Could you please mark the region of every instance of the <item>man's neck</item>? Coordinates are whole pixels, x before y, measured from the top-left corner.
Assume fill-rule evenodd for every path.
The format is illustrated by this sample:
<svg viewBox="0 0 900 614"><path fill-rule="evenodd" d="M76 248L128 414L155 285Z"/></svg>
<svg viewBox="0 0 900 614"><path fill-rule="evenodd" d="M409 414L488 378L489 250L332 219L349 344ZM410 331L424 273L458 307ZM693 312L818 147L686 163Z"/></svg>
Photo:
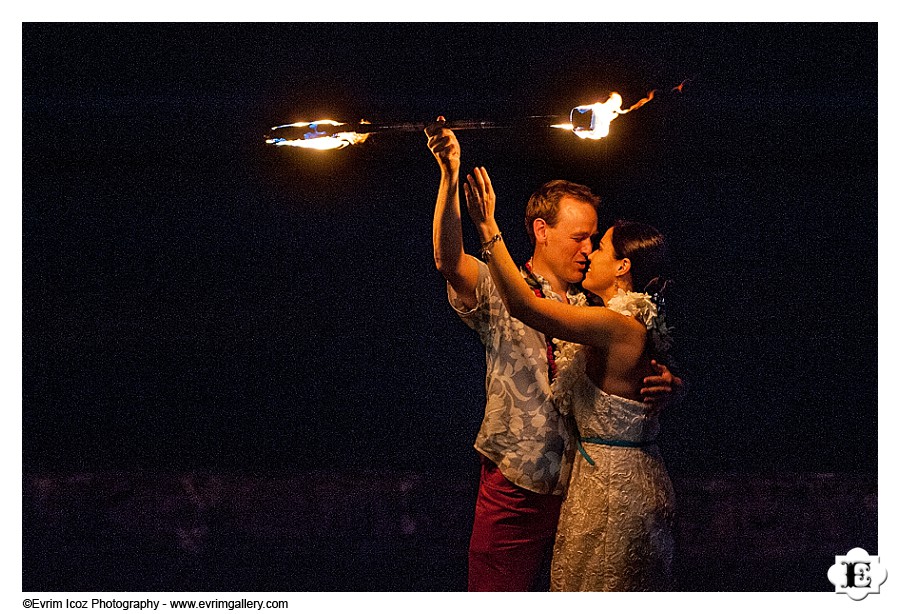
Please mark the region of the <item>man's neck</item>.
<svg viewBox="0 0 900 614"><path fill-rule="evenodd" d="M553 273L551 268L538 255L534 255L531 260L532 271L546 280L550 285L552 290L564 298L565 298L569 289L569 283L560 279Z"/></svg>

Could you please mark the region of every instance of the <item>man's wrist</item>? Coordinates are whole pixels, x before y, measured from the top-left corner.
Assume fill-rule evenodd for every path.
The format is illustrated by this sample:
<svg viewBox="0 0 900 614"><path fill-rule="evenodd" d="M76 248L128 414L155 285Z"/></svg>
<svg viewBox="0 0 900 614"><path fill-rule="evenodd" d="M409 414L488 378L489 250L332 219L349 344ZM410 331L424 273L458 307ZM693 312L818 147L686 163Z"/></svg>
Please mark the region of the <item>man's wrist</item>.
<svg viewBox="0 0 900 614"><path fill-rule="evenodd" d="M440 167L443 178L449 179L458 180L459 176L459 164L451 166L443 165L443 163Z"/></svg>

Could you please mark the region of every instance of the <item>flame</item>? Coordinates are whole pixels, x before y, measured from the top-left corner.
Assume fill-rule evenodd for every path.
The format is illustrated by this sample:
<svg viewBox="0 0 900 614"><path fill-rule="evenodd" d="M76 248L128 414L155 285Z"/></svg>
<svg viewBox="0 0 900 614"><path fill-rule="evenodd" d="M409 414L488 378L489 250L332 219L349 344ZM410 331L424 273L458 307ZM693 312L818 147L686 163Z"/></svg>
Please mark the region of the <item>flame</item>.
<svg viewBox="0 0 900 614"><path fill-rule="evenodd" d="M265 143L279 146L289 146L320 150L342 149L346 146L363 142L369 135L352 132L343 132L337 133L332 136L318 136L309 138L297 139L287 139L281 138L267 139Z"/></svg>
<svg viewBox="0 0 900 614"><path fill-rule="evenodd" d="M345 123L334 121L336 120L325 119L321 120L316 120L312 122L298 122L276 126L272 127L272 130L293 127L311 127L311 130L315 133L319 133L318 127L322 125L330 126L334 127L346 125Z"/></svg>
<svg viewBox="0 0 900 614"><path fill-rule="evenodd" d="M676 91L683 94L684 87L687 82L691 80L692 79L685 79L678 85L672 88L672 91Z"/></svg>
<svg viewBox="0 0 900 614"><path fill-rule="evenodd" d="M599 102L592 104L575 107L570 113L570 123L552 125L551 127L572 131L578 138L597 140L606 137L609 133L611 122L617 117L628 113L642 106L653 99L655 90L649 92L647 96L624 111L621 107L623 101L621 95L616 92L612 92L606 102Z"/></svg>
<svg viewBox="0 0 900 614"><path fill-rule="evenodd" d="M266 143L278 146L288 146L319 150L326 150L341 149L347 146L364 142L369 135L365 133L359 133L350 131L344 132L336 130L339 126L344 126L348 124L327 119L310 122L299 122L272 127L272 130L287 128L301 128L308 127L310 130L303 134L302 138L297 139L277 138L266 139ZM367 123L363 120L359 123ZM324 130L319 128L328 127Z"/></svg>

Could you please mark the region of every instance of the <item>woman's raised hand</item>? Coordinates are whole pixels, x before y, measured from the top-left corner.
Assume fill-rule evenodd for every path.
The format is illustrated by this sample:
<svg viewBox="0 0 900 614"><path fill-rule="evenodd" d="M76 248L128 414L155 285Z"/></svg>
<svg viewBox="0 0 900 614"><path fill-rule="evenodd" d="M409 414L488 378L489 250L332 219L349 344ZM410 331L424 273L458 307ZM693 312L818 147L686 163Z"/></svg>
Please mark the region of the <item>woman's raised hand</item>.
<svg viewBox="0 0 900 614"><path fill-rule="evenodd" d="M484 167L476 167L473 172L467 175L467 181L463 186L468 210L473 223L479 226L489 225L495 226L494 216L496 201L495 194L488 173Z"/></svg>

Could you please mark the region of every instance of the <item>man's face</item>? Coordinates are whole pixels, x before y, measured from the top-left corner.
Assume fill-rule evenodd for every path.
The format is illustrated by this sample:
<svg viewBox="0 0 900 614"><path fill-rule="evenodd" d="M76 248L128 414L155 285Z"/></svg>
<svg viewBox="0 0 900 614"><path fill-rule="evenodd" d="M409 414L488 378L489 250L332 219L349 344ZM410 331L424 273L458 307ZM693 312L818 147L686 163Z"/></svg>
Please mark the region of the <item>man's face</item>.
<svg viewBox="0 0 900 614"><path fill-rule="evenodd" d="M545 258L559 278L571 284L581 283L588 265L588 257L592 250L591 237L598 232L598 220L596 210L592 205L569 197L563 197L559 204L559 213L556 226L546 228Z"/></svg>

